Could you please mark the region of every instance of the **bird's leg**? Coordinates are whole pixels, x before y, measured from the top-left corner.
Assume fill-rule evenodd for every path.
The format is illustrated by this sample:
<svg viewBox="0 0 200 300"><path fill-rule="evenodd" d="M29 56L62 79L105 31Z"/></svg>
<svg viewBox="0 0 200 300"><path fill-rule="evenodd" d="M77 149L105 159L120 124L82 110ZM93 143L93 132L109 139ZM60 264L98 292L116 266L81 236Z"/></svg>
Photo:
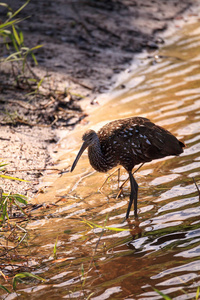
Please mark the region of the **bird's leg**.
<svg viewBox="0 0 200 300"><path fill-rule="evenodd" d="M138 185L133 176L132 172L130 171L129 170L129 174L131 189L130 198L127 211L126 215L126 219L128 219L131 208L131 207L134 199L134 215L136 219L138 215L137 214L137 199L138 189Z"/></svg>
<svg viewBox="0 0 200 300"><path fill-rule="evenodd" d="M107 200L109 200L109 197L105 195L106 194L102 191L103 187L111 176L117 171L118 171L118 186L119 184L119 180L120 168L117 168L119 169L115 170L110 174L109 175L105 180L99 189L98 189L100 193L107 197Z"/></svg>
<svg viewBox="0 0 200 300"><path fill-rule="evenodd" d="M118 168L118 190L119 188L120 176L120 168Z"/></svg>
<svg viewBox="0 0 200 300"><path fill-rule="evenodd" d="M118 199L121 194L123 186L125 185L129 178L129 176L122 184L120 187L120 189L117 195L116 199ZM135 174L144 164L143 162L132 174Z"/></svg>
<svg viewBox="0 0 200 300"><path fill-rule="evenodd" d="M133 176L135 190L134 203L134 215L136 219L138 217L137 212L137 205L138 191L138 185L134 177Z"/></svg>

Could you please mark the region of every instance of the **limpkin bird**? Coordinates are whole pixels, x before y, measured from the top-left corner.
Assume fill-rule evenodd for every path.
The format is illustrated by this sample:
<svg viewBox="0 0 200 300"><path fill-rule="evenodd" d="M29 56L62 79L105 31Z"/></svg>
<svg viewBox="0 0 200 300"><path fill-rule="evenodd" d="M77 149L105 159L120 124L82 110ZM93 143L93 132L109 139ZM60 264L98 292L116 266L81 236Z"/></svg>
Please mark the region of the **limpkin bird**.
<svg viewBox="0 0 200 300"><path fill-rule="evenodd" d="M132 204L134 198L134 214L137 218L137 205L138 185L132 174L132 169L138 164L152 161L153 159L157 159L172 155L178 155L182 153L185 145L167 130L151 122L149 119L141 117L131 117L129 118L121 119L110 122L101 128L97 133L93 130L89 130L82 136L83 143L77 155L71 168L71 172L73 171L84 150L88 147L88 155L91 166L96 170L100 172L106 172L116 166L119 165L123 166L127 171L129 175L131 189L130 198L126 214L126 219L128 219Z"/></svg>

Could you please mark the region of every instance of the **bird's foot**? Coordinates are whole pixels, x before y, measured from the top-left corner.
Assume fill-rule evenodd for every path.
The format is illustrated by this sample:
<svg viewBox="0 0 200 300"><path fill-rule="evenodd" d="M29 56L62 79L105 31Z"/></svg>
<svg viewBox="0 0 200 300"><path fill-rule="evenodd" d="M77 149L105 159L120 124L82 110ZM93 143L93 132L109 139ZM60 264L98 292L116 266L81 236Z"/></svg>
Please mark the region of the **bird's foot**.
<svg viewBox="0 0 200 300"><path fill-rule="evenodd" d="M122 224L127 220L126 217L121 221L121 225Z"/></svg>
<svg viewBox="0 0 200 300"><path fill-rule="evenodd" d="M120 222L123 223L126 221L127 221L128 225L135 225L136 227L139 226L140 222L137 215L136 217L135 215L135 220L133 221L131 221L129 217L127 218L128 217L124 217L124 219Z"/></svg>

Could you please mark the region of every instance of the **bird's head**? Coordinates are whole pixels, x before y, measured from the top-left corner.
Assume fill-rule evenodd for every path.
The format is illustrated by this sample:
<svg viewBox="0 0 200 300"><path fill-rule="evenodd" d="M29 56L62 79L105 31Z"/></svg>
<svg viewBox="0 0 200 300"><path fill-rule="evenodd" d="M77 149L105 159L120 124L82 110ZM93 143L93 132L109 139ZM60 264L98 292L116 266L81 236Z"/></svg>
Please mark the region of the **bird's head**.
<svg viewBox="0 0 200 300"><path fill-rule="evenodd" d="M95 131L93 130L89 130L85 132L82 137L83 143L84 144L85 142L86 146L87 147L94 144L97 141L98 137Z"/></svg>
<svg viewBox="0 0 200 300"><path fill-rule="evenodd" d="M82 154L86 148L93 145L97 142L98 138L97 133L93 130L89 130L87 131L86 131L82 137L83 143L75 159L71 168L71 172L73 171L76 166L77 163Z"/></svg>

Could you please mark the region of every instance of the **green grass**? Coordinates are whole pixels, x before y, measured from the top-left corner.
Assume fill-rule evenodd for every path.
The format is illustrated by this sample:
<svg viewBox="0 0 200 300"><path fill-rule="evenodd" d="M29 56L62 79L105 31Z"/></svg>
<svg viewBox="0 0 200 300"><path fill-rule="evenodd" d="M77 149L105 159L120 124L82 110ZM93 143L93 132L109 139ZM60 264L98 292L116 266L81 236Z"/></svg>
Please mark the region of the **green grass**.
<svg viewBox="0 0 200 300"><path fill-rule="evenodd" d="M12 212L13 208L16 207L24 214L26 214L25 213L21 207L21 205L27 205L27 201L26 197L20 194L8 193L4 193L3 188L0 187L0 226L8 220L9 220L9 213ZM22 179L15 177L9 176L2 174L4 171L4 169L7 164L0 162L0 177L5 179L23 181L27 181Z"/></svg>
<svg viewBox="0 0 200 300"><path fill-rule="evenodd" d="M168 300L172 300L174 299L170 297L163 293L157 289L154 288L154 291L160 295L160 297L161 295L163 299ZM195 299L194 297L193 300L198 300L199 298L200 291L200 287L197 288ZM184 294L188 294L183 290L182 290Z"/></svg>
<svg viewBox="0 0 200 300"><path fill-rule="evenodd" d="M27 279L30 278L32 278L37 280L44 281L42 282L46 281L46 280L38 276L28 272L21 272L23 273L19 273L14 276L12 280L12 287L13 291L17 291L16 290L17 283L27 283ZM6 287L2 285L0 285L0 288L4 290L6 292L10 294L11 294L11 291Z"/></svg>
<svg viewBox="0 0 200 300"><path fill-rule="evenodd" d="M4 63L8 62L12 64L12 72L16 82L19 87L24 83L30 87L34 84L36 86L36 90L38 90L38 85L40 86L42 82L34 73L31 69L27 58L31 57L36 66L38 63L34 51L44 46L42 45L37 45L31 48L27 47L25 43L24 35L18 24L24 20L16 17L24 8L29 2L31 0L27 0L17 11L13 11L9 5L5 3L0 3L0 6L6 7L7 11L5 18L5 21L0 20L0 38L4 41L1 44L0 53L4 53L4 56L0 56L0 63ZM27 76L27 70L31 77Z"/></svg>

